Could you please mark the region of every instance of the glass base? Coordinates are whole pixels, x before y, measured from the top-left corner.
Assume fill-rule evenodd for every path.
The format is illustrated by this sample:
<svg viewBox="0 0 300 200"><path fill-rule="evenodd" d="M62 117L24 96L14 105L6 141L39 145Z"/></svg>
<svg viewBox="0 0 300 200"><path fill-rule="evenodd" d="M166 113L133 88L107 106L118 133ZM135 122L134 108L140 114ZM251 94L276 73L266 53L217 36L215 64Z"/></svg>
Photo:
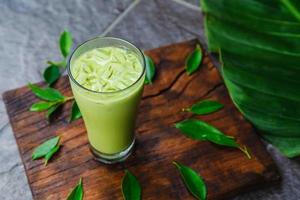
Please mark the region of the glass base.
<svg viewBox="0 0 300 200"><path fill-rule="evenodd" d="M102 153L98 151L90 145L90 150L91 152L94 156L96 160L102 163L107 164L112 164L124 161L125 160L129 157L132 152L135 142L135 138L132 143L131 143L129 147L122 151L122 152L114 154L108 154Z"/></svg>

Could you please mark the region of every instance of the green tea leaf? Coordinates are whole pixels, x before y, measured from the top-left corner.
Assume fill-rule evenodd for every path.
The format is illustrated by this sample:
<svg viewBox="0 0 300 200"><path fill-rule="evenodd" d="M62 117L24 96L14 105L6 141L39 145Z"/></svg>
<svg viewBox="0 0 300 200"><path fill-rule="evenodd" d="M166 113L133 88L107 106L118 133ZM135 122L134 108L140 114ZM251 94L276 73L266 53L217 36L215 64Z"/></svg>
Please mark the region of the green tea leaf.
<svg viewBox="0 0 300 200"><path fill-rule="evenodd" d="M72 37L70 32L66 31L65 31L61 34L60 39L60 48L62 55L66 58L70 52L72 45Z"/></svg>
<svg viewBox="0 0 300 200"><path fill-rule="evenodd" d="M57 104L53 106L48 109L46 114L46 118L50 119L51 115L55 113L54 112L62 105L62 103L58 103L60 104Z"/></svg>
<svg viewBox="0 0 300 200"><path fill-rule="evenodd" d="M67 198L67 200L82 200L83 198L84 193L83 189L82 178L80 178L79 182L71 192L71 194L70 192Z"/></svg>
<svg viewBox="0 0 300 200"><path fill-rule="evenodd" d="M58 136L56 136L46 141L40 145L36 148L35 149L32 154L32 159L34 160L45 156L58 144L60 137Z"/></svg>
<svg viewBox="0 0 300 200"><path fill-rule="evenodd" d="M141 187L137 179L130 171L126 170L125 172L125 176L123 177L122 184L122 191L124 200L140 200L141 198Z"/></svg>
<svg viewBox="0 0 300 200"><path fill-rule="evenodd" d="M199 69L200 66L202 61L202 51L199 45L197 45L194 51L187 57L185 67L187 74L190 75Z"/></svg>
<svg viewBox="0 0 300 200"><path fill-rule="evenodd" d="M210 141L217 144L232 147L237 147L239 146L236 142L233 137L225 135L220 131L219 130L203 121L194 119L189 119L182 121L183 122L176 123L175 127L181 130L184 135L192 139L197 140L206 141Z"/></svg>
<svg viewBox="0 0 300 200"><path fill-rule="evenodd" d="M175 127L179 129L184 135L192 139L196 140L205 141L209 141L216 144L240 149L242 152L246 154L249 159L249 155L250 156L246 148L244 147L242 148L235 140L232 136L228 136L226 135L216 128L210 125L203 121L194 119L188 119L181 122L177 123L176 123Z"/></svg>
<svg viewBox="0 0 300 200"><path fill-rule="evenodd" d="M73 101L72 109L70 118L70 122L71 122L82 117L81 113L77 104L76 101Z"/></svg>
<svg viewBox="0 0 300 200"><path fill-rule="evenodd" d="M41 88L36 85L29 83L28 86L32 91L35 95L41 99L54 102L55 101L63 101L65 97L57 90L52 88Z"/></svg>
<svg viewBox="0 0 300 200"><path fill-rule="evenodd" d="M45 70L43 74L44 80L49 84L47 85L51 85L61 76L60 71L58 67L54 65L49 65L51 66L48 66Z"/></svg>
<svg viewBox="0 0 300 200"><path fill-rule="evenodd" d="M146 55L145 54L146 68L146 73L145 80L145 84L152 84L152 81L155 75L155 67L154 63L150 57Z"/></svg>
<svg viewBox="0 0 300 200"><path fill-rule="evenodd" d="M58 152L59 148L60 150L61 145L57 144L59 145L57 145L49 152L45 155L45 165L47 165L49 160L50 160L55 153Z"/></svg>
<svg viewBox="0 0 300 200"><path fill-rule="evenodd" d="M193 107L186 109L184 109L184 111L188 111L194 113L194 114L203 115L215 112L223 108L224 106L224 105L216 101L208 100L203 100L191 106Z"/></svg>
<svg viewBox="0 0 300 200"><path fill-rule="evenodd" d="M176 167L180 173L183 180L187 188L192 195L197 199L202 200L206 200L207 195L207 191L205 183L201 176L200 176L191 168L181 164L177 162L173 162Z"/></svg>
<svg viewBox="0 0 300 200"><path fill-rule="evenodd" d="M47 102L42 101L32 104L31 108L30 106L30 111L34 111L36 112L43 111L48 109L57 103L55 102Z"/></svg>

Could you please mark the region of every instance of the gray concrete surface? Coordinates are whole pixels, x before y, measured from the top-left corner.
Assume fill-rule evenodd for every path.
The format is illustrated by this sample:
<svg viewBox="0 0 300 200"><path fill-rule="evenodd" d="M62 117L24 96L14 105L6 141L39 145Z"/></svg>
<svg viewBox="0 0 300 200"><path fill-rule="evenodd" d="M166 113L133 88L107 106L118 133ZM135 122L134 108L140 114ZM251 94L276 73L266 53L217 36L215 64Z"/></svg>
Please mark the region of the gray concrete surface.
<svg viewBox="0 0 300 200"><path fill-rule="evenodd" d="M66 28L72 32L75 46L87 39L99 35L107 35L120 37L130 40L143 49L147 49L198 37L204 43L203 31L201 25L202 17L197 0L189 0L185 1L175 0L71 0L0 0L0 52L0 94L9 89L22 86L28 82L42 81L41 74L46 65L47 60L54 60L59 58L59 52L57 42L60 32ZM0 103L0 200L28 200L32 199L30 191L12 131L9 123L4 105L1 96ZM267 144L267 149L271 153L279 168L283 178L281 185L261 189L240 195L234 200L300 200L300 159L290 160L281 156L272 146Z"/></svg>

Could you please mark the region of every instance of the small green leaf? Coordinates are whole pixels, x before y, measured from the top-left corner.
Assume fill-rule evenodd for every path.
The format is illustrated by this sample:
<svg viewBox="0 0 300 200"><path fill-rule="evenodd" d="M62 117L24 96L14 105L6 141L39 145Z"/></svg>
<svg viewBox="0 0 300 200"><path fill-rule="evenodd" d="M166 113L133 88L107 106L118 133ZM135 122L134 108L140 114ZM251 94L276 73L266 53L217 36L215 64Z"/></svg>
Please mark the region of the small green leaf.
<svg viewBox="0 0 300 200"><path fill-rule="evenodd" d="M203 100L191 106L193 107L186 109L184 109L184 111L188 111L194 113L194 114L203 115L215 112L223 108L224 106L224 105L216 101L208 100Z"/></svg>
<svg viewBox="0 0 300 200"><path fill-rule="evenodd" d="M76 101L73 101L72 109L70 118L70 122L74 122L73 121L82 117L81 113L77 104Z"/></svg>
<svg viewBox="0 0 300 200"><path fill-rule="evenodd" d="M41 99L54 102L55 101L63 101L65 97L57 90L52 88L41 88L36 85L29 83L28 86L32 91L35 95Z"/></svg>
<svg viewBox="0 0 300 200"><path fill-rule="evenodd" d="M194 119L189 119L176 123L175 127L182 131L183 134L188 137L195 140L208 141L221 145L232 147L237 147L239 146L236 142L233 137L225 135L220 131L219 130L203 121Z"/></svg>
<svg viewBox="0 0 300 200"><path fill-rule="evenodd" d="M57 145L49 152L45 155L45 165L47 165L49 160L50 160L55 153L60 149L61 145L57 144L59 145Z"/></svg>
<svg viewBox="0 0 300 200"><path fill-rule="evenodd" d="M200 176L191 168L183 165L177 162L173 162L176 167L180 173L183 180L187 188L192 195L197 199L202 200L206 200L207 195L207 191L205 183L201 176Z"/></svg>
<svg viewBox="0 0 300 200"><path fill-rule="evenodd" d="M211 125L210 125L203 121L194 119L189 119L185 120L175 124L175 127L179 129L184 135L192 139L202 141L209 141L216 144L231 147L240 149L242 152L246 154L249 159L249 155L250 154L246 153L245 148L241 148L241 146L235 141L234 137L226 135L216 128Z"/></svg>
<svg viewBox="0 0 300 200"><path fill-rule="evenodd" d="M82 178L80 178L79 182L73 189L69 194L67 198L67 200L82 200L83 198L84 193L83 189Z"/></svg>
<svg viewBox="0 0 300 200"><path fill-rule="evenodd" d="M57 136L55 137L54 137L46 141L37 147L32 154L32 158L33 160L46 156L58 143L60 138L61 137Z"/></svg>
<svg viewBox="0 0 300 200"><path fill-rule="evenodd" d="M70 32L66 31L65 31L61 34L59 44L60 42L60 48L62 55L66 58L70 52L72 45L72 37Z"/></svg>
<svg viewBox="0 0 300 200"><path fill-rule="evenodd" d="M49 86L53 84L60 76L60 71L58 67L54 65L49 65L51 66L48 66L45 70L43 74L44 80L47 82Z"/></svg>
<svg viewBox="0 0 300 200"><path fill-rule="evenodd" d="M57 104L49 108L46 114L46 118L50 119L51 115L62 105L62 103L58 103L60 104Z"/></svg>
<svg viewBox="0 0 300 200"><path fill-rule="evenodd" d="M152 84L153 79L155 74L155 67L154 63L150 57L146 55L145 54L146 68L146 73L145 80L145 84Z"/></svg>
<svg viewBox="0 0 300 200"><path fill-rule="evenodd" d="M122 191L124 200L140 200L141 198L141 187L137 179L130 171L126 170L125 171L125 176L123 177L122 184Z"/></svg>
<svg viewBox="0 0 300 200"><path fill-rule="evenodd" d="M32 104L31 108L30 106L30 111L34 111L36 112L43 111L48 109L57 103L55 102L47 102L42 101Z"/></svg>
<svg viewBox="0 0 300 200"><path fill-rule="evenodd" d="M187 57L186 62L186 66L185 66L187 74L190 75L195 72L199 68L202 61L202 51L199 45L197 45L194 51Z"/></svg>

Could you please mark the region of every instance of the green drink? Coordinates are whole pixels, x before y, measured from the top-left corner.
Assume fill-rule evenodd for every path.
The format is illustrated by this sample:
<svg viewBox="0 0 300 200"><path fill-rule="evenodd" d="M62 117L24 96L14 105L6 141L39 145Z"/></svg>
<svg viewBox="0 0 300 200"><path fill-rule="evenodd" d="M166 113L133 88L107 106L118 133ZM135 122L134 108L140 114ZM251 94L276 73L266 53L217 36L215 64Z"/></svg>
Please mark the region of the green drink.
<svg viewBox="0 0 300 200"><path fill-rule="evenodd" d="M88 41L77 48L74 52L70 60L68 70L71 86L74 96L82 114L87 131L91 149L97 160L106 163L112 163L122 161L128 157L135 142L134 131L138 105L142 94L145 76L144 57L140 50L130 43L120 39L106 37L100 38L100 37Z"/></svg>

